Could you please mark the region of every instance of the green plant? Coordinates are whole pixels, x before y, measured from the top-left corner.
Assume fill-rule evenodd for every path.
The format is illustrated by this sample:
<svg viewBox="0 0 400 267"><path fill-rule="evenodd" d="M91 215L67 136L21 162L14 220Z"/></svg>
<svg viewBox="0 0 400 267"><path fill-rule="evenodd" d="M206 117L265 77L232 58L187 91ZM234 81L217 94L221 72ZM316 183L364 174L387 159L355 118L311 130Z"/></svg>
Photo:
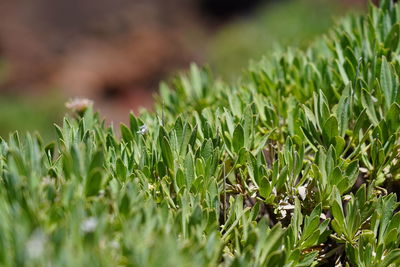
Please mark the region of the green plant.
<svg viewBox="0 0 400 267"><path fill-rule="evenodd" d="M45 145L39 136L11 134L8 141L0 139L0 265L111 266L308 266L341 264L347 266L397 266L400 262L399 214L398 210L400 101L398 92L400 67L399 61L400 5L384 0L379 7L370 6L368 17L347 17L326 37L305 51L291 50L251 68L243 79L232 85L213 80L208 71L193 65L189 73L179 76L173 83L174 89L163 83L155 112L145 112L138 117L131 115L129 125L120 125L121 138L116 138L115 129L107 126L91 108L64 119L62 126L57 126L58 141Z"/></svg>
<svg viewBox="0 0 400 267"><path fill-rule="evenodd" d="M301 48L306 48L319 35L326 32L332 25L334 16L342 16L350 11L349 5L344 6L342 1L316 0L293 0L287 1L272 2L260 7L252 14L247 16L239 17L228 23L222 26L209 43L206 53L206 59L215 74L220 75L225 79L234 80L245 69L249 61L257 61L262 57L269 57L274 53L280 52L285 46L295 46Z"/></svg>

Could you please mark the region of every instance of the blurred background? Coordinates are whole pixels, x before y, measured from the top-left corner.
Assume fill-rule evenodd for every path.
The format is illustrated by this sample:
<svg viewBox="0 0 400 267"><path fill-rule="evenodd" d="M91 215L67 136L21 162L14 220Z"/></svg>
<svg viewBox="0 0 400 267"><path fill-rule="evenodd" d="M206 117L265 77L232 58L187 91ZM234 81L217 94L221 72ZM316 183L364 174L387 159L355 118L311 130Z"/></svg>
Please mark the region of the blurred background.
<svg viewBox="0 0 400 267"><path fill-rule="evenodd" d="M107 120L116 123L127 120L129 110L136 112L143 107L150 109L160 81L165 80L188 67L191 62L209 66L214 71L214 76L229 80L241 73L251 59L258 59L263 55L269 56L276 45L305 47L318 35L327 31L335 19L349 12L359 12L366 9L367 0L84 0L0 0L0 136L7 136L10 131L38 131L47 139L54 135L52 124L59 122L66 111L64 103L72 97L86 97L95 101L95 106Z"/></svg>

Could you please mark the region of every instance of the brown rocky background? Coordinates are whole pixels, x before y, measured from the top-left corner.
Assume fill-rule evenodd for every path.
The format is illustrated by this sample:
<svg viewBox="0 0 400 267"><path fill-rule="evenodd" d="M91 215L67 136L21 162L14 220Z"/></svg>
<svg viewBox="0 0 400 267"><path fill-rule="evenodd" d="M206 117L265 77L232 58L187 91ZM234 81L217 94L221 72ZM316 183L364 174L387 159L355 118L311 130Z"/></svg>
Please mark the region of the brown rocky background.
<svg viewBox="0 0 400 267"><path fill-rule="evenodd" d="M131 108L135 110L140 106L151 107L152 95L160 80L164 79L177 70L185 68L192 61L202 62L204 46L208 38L223 24L238 14L249 12L255 5L269 1L253 0L85 0L0 0L0 56L8 63L6 80L0 84L1 93L14 93L33 94L46 92L46 90L57 89L67 97L79 96L94 99L105 115L111 118L117 118ZM347 2L366 2L348 0Z"/></svg>

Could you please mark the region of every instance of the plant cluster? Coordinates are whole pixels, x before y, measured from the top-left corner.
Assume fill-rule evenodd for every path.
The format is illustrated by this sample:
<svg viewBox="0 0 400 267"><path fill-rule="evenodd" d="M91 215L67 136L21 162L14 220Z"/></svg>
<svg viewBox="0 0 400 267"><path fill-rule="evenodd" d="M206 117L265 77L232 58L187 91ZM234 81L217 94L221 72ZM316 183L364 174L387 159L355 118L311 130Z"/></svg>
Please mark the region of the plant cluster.
<svg viewBox="0 0 400 267"><path fill-rule="evenodd" d="M0 140L0 264L6 266L194 266L364 266L397 266L400 262L400 215L397 199L400 188L399 134L400 112L399 76L400 72L400 6L389 0L383 0L379 7L370 6L368 16L349 17L343 21L325 38L320 40L306 51L289 50L273 59L256 64L235 84L228 85L212 79L208 71L193 65L189 73L179 76L171 85L161 85L156 112L144 112L139 118L131 114L129 125L120 125L121 138L117 138L113 127L108 127L90 107L74 117L65 117L62 127L57 127L58 140L45 146L38 136L12 134L8 141Z"/></svg>

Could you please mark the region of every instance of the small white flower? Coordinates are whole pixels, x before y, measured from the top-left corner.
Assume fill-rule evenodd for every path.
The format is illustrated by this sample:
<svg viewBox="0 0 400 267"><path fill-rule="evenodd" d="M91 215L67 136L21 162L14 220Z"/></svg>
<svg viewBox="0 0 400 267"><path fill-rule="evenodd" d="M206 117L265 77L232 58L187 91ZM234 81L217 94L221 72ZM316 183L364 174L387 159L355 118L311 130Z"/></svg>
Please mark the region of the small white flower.
<svg viewBox="0 0 400 267"><path fill-rule="evenodd" d="M344 201L350 201L352 198L352 196L350 195L345 195L343 198Z"/></svg>
<svg viewBox="0 0 400 267"><path fill-rule="evenodd" d="M30 258L37 258L41 256L43 254L46 240L46 238L45 234L41 231L35 231L30 237L26 244L26 249L27 253Z"/></svg>
<svg viewBox="0 0 400 267"><path fill-rule="evenodd" d="M390 173L390 166L388 166L384 168L383 171L385 174L389 175Z"/></svg>
<svg viewBox="0 0 400 267"><path fill-rule="evenodd" d="M282 218L285 218L287 215L287 211L285 210L280 210L280 211Z"/></svg>
<svg viewBox="0 0 400 267"><path fill-rule="evenodd" d="M295 206L291 204L283 204L285 205L281 205L279 208L279 209L284 210L294 210L295 208Z"/></svg>
<svg viewBox="0 0 400 267"><path fill-rule="evenodd" d="M295 206L285 201L282 201L282 199L279 203L278 208L279 212L280 212L282 217L286 217L287 215L287 211L292 210L296 209L295 208Z"/></svg>
<svg viewBox="0 0 400 267"><path fill-rule="evenodd" d="M42 183L44 185L51 185L52 183L52 179L49 177L47 176L43 178Z"/></svg>
<svg viewBox="0 0 400 267"><path fill-rule="evenodd" d="M96 228L98 223L97 219L93 217L89 217L89 218L83 221L81 225L81 230L86 233L90 233L95 231Z"/></svg>
<svg viewBox="0 0 400 267"><path fill-rule="evenodd" d="M146 125L143 125L139 127L139 131L136 132L139 134L144 135L147 131L148 130Z"/></svg>
<svg viewBox="0 0 400 267"><path fill-rule="evenodd" d="M299 188L297 189L301 199L304 200L305 200L307 194L307 190L306 186L299 186L301 187L297 187Z"/></svg>
<svg viewBox="0 0 400 267"><path fill-rule="evenodd" d="M120 247L119 243L118 242L114 240L115 241L112 241L110 242L110 246L115 249L119 249Z"/></svg>
<svg viewBox="0 0 400 267"><path fill-rule="evenodd" d="M77 112L82 112L86 110L93 105L93 101L89 99L85 98L76 98L72 99L65 104L66 107L72 111Z"/></svg>

